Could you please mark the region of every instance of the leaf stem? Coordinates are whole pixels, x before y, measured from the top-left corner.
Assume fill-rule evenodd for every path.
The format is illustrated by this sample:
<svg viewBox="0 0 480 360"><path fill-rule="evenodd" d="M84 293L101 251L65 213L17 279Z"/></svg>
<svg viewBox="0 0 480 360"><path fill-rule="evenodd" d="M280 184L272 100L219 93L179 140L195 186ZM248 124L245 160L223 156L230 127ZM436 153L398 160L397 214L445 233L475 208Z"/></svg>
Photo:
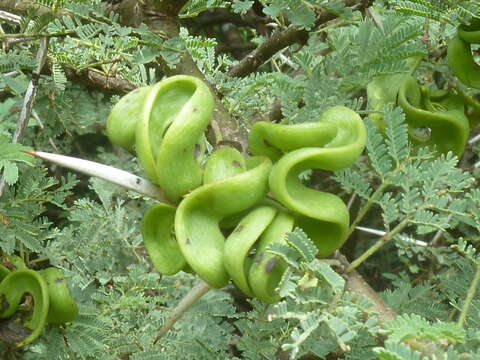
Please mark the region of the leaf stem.
<svg viewBox="0 0 480 360"><path fill-rule="evenodd" d="M164 324L160 329L154 343L155 344L165 335L189 308L194 304L205 294L212 288L202 280L200 280L195 286L191 288L189 292L185 295L171 313L169 317Z"/></svg>
<svg viewBox="0 0 480 360"><path fill-rule="evenodd" d="M408 217L401 222L393 229L380 238L376 243L367 250L359 257L352 262L346 269L345 272L348 273L355 269L357 267L364 261L372 255L386 243L406 227L408 223Z"/></svg>
<svg viewBox="0 0 480 360"><path fill-rule="evenodd" d="M358 224L363 218L374 203L383 192L388 185L390 185L386 182L383 182L372 195L362 207L361 207L352 223L351 223L347 236L347 238L352 234Z"/></svg>
<svg viewBox="0 0 480 360"><path fill-rule="evenodd" d="M473 280L470 286L463 306L461 312L460 316L457 323L459 327L463 327L465 320L467 316L474 296L477 290L478 286L480 282L480 264L476 264L476 272Z"/></svg>

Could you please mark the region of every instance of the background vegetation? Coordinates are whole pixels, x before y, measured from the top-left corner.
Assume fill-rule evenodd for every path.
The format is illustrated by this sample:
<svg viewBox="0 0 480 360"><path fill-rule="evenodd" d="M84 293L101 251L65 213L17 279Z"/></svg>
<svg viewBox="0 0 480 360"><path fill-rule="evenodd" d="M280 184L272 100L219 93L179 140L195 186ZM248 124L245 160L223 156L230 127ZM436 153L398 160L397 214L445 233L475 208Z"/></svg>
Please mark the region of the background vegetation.
<svg viewBox="0 0 480 360"><path fill-rule="evenodd" d="M465 93L476 103L479 93L460 84L446 65L446 43L455 33L457 26L480 14L476 1L401 0L192 0L188 1L4 0L0 3L0 160L0 248L3 264L8 264L7 254L20 255L33 270L53 265L63 270L81 313L77 320L64 326L49 325L40 339L20 350L4 342L0 346L0 358L35 360L73 359L126 360L189 359L388 359L480 359L480 261L479 248L480 212L478 128L472 128L470 140L461 159L452 155L434 156L430 149L413 151L408 138L405 117L400 108L385 108L383 114L388 125L384 137L378 133L370 121L365 87L376 75L408 72L407 58L421 59L414 76L422 83ZM93 160L142 175L142 171L133 155L110 145L103 131L110 108L124 93L174 74L193 74L210 83L217 105L208 139L213 148L222 142L246 149L246 133L253 122L260 120L300 123L314 120L330 105L345 105L358 111L365 119L369 132L366 152L353 168L333 174L314 170L306 179L315 187L338 194L349 204L352 220L351 233L345 246L332 259L318 260L309 253L277 250L290 264L289 276L281 284L282 301L270 307L242 295L232 285L206 293L158 343L154 340L171 310L196 282L194 275L159 276L147 259L139 230L139 220L153 201L106 182L35 160L20 151L25 147ZM298 230L290 235L291 241L309 242ZM9 330L0 326L0 339Z"/></svg>

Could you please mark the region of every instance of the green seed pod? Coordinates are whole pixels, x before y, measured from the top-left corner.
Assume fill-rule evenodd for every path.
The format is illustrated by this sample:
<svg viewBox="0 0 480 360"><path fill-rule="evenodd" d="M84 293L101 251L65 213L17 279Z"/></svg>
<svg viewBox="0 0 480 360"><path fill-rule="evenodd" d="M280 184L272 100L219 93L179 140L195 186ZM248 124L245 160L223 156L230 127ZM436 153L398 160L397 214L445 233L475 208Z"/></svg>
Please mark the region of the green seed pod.
<svg viewBox="0 0 480 360"><path fill-rule="evenodd" d="M244 293L250 296L255 296L249 285L248 280L248 269L250 269L251 261L248 256L249 253L259 238L275 217L277 210L269 206L260 206L253 210L241 220L235 229L226 240L224 250L224 266L238 288Z"/></svg>
<svg viewBox="0 0 480 360"><path fill-rule="evenodd" d="M197 144L209 122L213 111L213 99L209 89L203 82L196 78L189 76L173 76L153 86L146 99L142 118L136 129L136 148L139 159L149 177L161 187L170 201L176 202L183 195L201 185L202 179L202 169L195 156L195 151Z"/></svg>
<svg viewBox="0 0 480 360"><path fill-rule="evenodd" d="M113 107L107 119L106 128L106 132L109 139L113 144L120 146L131 152L134 151L135 139L135 128L141 116L145 99L151 87L143 87L134 90L122 97L118 103Z"/></svg>
<svg viewBox="0 0 480 360"><path fill-rule="evenodd" d="M396 74L392 75L384 75L375 77L367 86L367 101L369 110L379 111L379 112L383 111L384 107L388 105L395 106L400 86L405 79L410 75L407 74ZM372 113L368 117L373 120L378 130L383 133L385 130L385 125L383 113Z"/></svg>
<svg viewBox="0 0 480 360"><path fill-rule="evenodd" d="M363 150L366 138L366 132L362 119L353 111L345 107L337 106L329 109L322 114L318 122L298 125L290 125L270 124L271 131L264 131L267 125L261 122L254 124L250 133L249 142L251 149L260 149L253 154L264 155L272 152L264 150L265 146L284 152L289 151L281 157L273 167L269 177L270 188L276 199L289 209L298 214L297 223L313 241L319 250L319 256L325 257L331 254L341 246L346 238L349 225L349 216L347 208L341 199L335 195L310 189L301 183L299 176L302 172L308 169L338 170L350 166L359 156ZM318 133L325 132L326 136L318 136L316 147L310 135L315 124L318 128ZM275 137L270 138L270 133L284 133L283 143L275 141ZM301 138L307 138L308 147L302 147ZM261 134L254 134L261 128Z"/></svg>
<svg viewBox="0 0 480 360"><path fill-rule="evenodd" d="M166 275L171 275L176 273L185 268L186 264L185 258L182 254L175 238L174 230L175 208L165 204L160 203L152 207L144 214L141 225L141 229L145 247L150 258L157 271Z"/></svg>
<svg viewBox="0 0 480 360"><path fill-rule="evenodd" d="M447 58L448 64L453 73L465 84L476 89L480 89L480 65L477 64L472 53L471 44L480 44L480 19L473 19L471 25L463 25L458 28L457 35L455 36L449 41L447 49Z"/></svg>
<svg viewBox="0 0 480 360"><path fill-rule="evenodd" d="M67 284L66 280L62 273L58 268L50 267L37 272L45 279L48 289L50 304L48 313L47 322L52 323L61 323L70 322L76 319L78 312L77 305L71 296Z"/></svg>
<svg viewBox="0 0 480 360"><path fill-rule="evenodd" d="M32 270L23 269L14 271L7 275L0 284L0 319L6 319L12 317L11 321L17 324L19 320L13 316L17 310L22 299L25 294L30 294L33 298L34 303L33 312L29 318L22 323L22 329L17 329L11 339L2 339L8 341L15 342L18 347L29 344L35 340L41 333L47 319L49 308L49 297L47 284L42 276L38 273ZM26 337L19 339L23 333L29 334ZM18 328L18 324L13 327Z"/></svg>
<svg viewBox="0 0 480 360"><path fill-rule="evenodd" d="M107 122L107 136L115 143L130 149L135 145L136 152L145 172L151 181L159 185L165 193L168 200L176 202L185 194L201 185L203 172L200 163L203 154L196 154L205 150L201 144L204 140L203 133L209 123L213 110L213 99L209 89L201 80L191 76L178 75L168 78L150 87L138 89L126 95L112 110Z"/></svg>
<svg viewBox="0 0 480 360"><path fill-rule="evenodd" d="M220 229L219 224L222 219L247 209L259 202L267 194L267 181L269 172L271 168L271 163L269 159L264 157L254 157L246 160L247 171L243 171L232 158L238 157L231 152L239 152L232 148L220 148L208 161L226 162L222 165L206 165L216 168L228 168L230 163L231 168L223 173L234 175L229 177L206 183L192 192L180 203L175 216L175 232L179 246L187 262L196 273L206 282L213 287L223 287L228 281L229 277L223 263L225 238ZM239 169L237 175L235 169Z"/></svg>
<svg viewBox="0 0 480 360"><path fill-rule="evenodd" d="M399 91L398 99L398 103L404 111L409 128L411 137L418 143L428 146L436 146L439 152L444 154L451 150L456 156L461 156L469 136L469 121L464 112L464 105L463 100L460 96L441 93L435 95L431 97L427 90L422 90L414 78L408 77L402 84ZM429 128L431 132L430 136L423 138L415 135L414 130L421 127Z"/></svg>
<svg viewBox="0 0 480 360"><path fill-rule="evenodd" d="M280 281L287 266L285 262L278 256L267 252L266 248L273 243L277 243L281 244L285 243L286 234L293 230L294 224L294 218L289 214L283 211L279 211L274 219L260 237L255 257L249 270L248 277L249 284L255 296L266 303L273 303L279 301L280 297L275 291Z"/></svg>

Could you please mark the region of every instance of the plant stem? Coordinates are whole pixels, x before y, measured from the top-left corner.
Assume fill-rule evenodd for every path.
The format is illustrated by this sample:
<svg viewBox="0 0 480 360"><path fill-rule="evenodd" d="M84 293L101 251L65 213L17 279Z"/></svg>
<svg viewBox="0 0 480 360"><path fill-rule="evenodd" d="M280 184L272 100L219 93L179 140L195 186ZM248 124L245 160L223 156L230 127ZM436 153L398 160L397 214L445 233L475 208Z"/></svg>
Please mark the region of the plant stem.
<svg viewBox="0 0 480 360"><path fill-rule="evenodd" d="M23 102L15 131L12 140L12 144L21 143L33 108L36 97L38 86L38 82L41 72L46 61L48 48L48 38L45 37L40 39L40 43L36 58L37 66L33 72L24 96ZM1 198L5 190L6 184L3 174L0 178L0 196Z"/></svg>
<svg viewBox="0 0 480 360"><path fill-rule="evenodd" d="M383 182L372 195L367 201L360 209L357 214L350 227L347 236L347 238L352 234L359 222L360 222L371 207L378 198L389 184L385 182Z"/></svg>
<svg viewBox="0 0 480 360"><path fill-rule="evenodd" d="M160 329L158 334L154 342L155 345L173 326L190 307L194 304L205 294L212 288L202 280L200 280L181 300L171 313L169 317L164 324Z"/></svg>
<svg viewBox="0 0 480 360"><path fill-rule="evenodd" d="M401 222L393 229L389 232L383 236L371 247L360 256L356 259L346 268L345 272L348 273L352 271L373 254L392 238L406 227L408 223L408 217Z"/></svg>
<svg viewBox="0 0 480 360"><path fill-rule="evenodd" d="M466 318L468 314L471 303L476 292L479 284L480 282L480 264L476 264L476 273L467 293L467 296L463 305L460 316L457 323L459 327L463 327Z"/></svg>

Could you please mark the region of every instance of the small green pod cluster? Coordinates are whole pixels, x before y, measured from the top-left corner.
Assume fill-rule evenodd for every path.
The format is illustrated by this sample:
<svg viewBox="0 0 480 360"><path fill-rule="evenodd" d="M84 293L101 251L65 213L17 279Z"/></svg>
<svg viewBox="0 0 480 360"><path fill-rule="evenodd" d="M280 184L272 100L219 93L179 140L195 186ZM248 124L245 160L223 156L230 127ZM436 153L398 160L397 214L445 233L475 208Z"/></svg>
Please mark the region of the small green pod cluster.
<svg viewBox="0 0 480 360"><path fill-rule="evenodd" d="M267 251L269 244L284 243L287 234L296 226L301 227L313 240L323 257L330 255L346 241L349 218L346 206L338 196L307 188L299 179L299 174L308 169L336 170L350 166L360 155L364 148L366 133L362 120L355 112L344 107L334 107L326 111L317 122L299 125L282 125L259 122L252 126L248 143L253 156L247 156L232 147L221 147L212 153L204 163L199 162L193 151L202 139L202 134L209 122L213 111L213 100L208 87L198 79L190 76L174 76L158 83L150 88L126 95L113 109L108 119L107 134L113 142L131 151L133 145L148 177L159 186L176 206L159 203L148 210L142 220L141 229L145 247L154 266L162 274L171 275L181 270L195 272L212 287L224 287L230 279L246 294L268 303L280 300L276 288L287 266L281 258ZM124 114L133 118L124 119Z"/></svg>
<svg viewBox="0 0 480 360"><path fill-rule="evenodd" d="M402 108L404 112L410 128L410 135L414 142L429 146L436 146L439 152L444 154L450 151L459 157L462 155L470 132L469 121L465 114L465 107L463 99L461 96L444 91L432 92L419 86L416 80L411 77L406 77L400 87L398 97L398 103ZM430 129L430 134L426 137L417 136L414 129L426 128Z"/></svg>
<svg viewBox="0 0 480 360"><path fill-rule="evenodd" d="M65 278L59 269L51 267L38 271L27 269L24 265L12 271L0 264L0 319L8 319L8 321L17 325L12 327L16 334L11 336L4 336L2 340L14 343L18 347L30 344L40 335L46 323L62 323L74 321L78 314L77 306L72 298L68 289ZM33 310L26 315L18 316L20 305L25 294L31 295L33 299Z"/></svg>
<svg viewBox="0 0 480 360"><path fill-rule="evenodd" d="M384 118L381 113L385 105L399 106L403 109L409 129L409 137L415 145L429 146L436 149L439 154L445 154L450 151L459 157L462 155L470 132L470 121L467 115L467 105L462 96L445 90L430 90L426 87L421 87L413 77L407 74L394 74L377 77L367 85L368 103L369 109L375 111L370 117L380 132L384 132L385 128Z"/></svg>

